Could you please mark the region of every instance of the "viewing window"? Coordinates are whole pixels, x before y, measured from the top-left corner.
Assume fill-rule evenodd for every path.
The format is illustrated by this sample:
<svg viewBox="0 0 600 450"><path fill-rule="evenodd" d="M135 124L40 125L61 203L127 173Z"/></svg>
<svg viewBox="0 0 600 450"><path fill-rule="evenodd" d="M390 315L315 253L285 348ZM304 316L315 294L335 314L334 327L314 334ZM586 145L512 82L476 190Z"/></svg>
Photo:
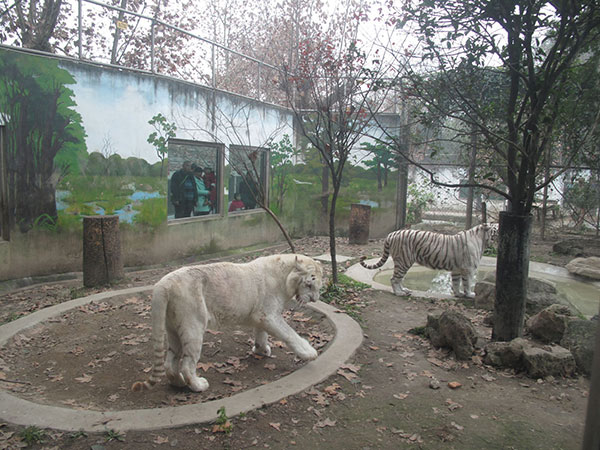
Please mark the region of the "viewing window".
<svg viewBox="0 0 600 450"><path fill-rule="evenodd" d="M229 161L230 173L228 189L229 194L228 203L228 212L233 213L261 208L261 204L265 204L268 200L268 150L264 148L245 146L236 146L232 145L229 149Z"/></svg>
<svg viewBox="0 0 600 450"><path fill-rule="evenodd" d="M169 142L168 167L168 220L220 214L222 206L222 167L223 145L221 144L182 140L172 138Z"/></svg>

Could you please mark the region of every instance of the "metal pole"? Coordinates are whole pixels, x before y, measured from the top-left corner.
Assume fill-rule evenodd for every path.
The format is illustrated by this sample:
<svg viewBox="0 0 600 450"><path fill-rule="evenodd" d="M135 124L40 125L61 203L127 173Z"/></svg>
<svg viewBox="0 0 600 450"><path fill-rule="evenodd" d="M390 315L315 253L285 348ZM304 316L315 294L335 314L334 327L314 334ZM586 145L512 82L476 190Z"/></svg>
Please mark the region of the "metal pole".
<svg viewBox="0 0 600 450"><path fill-rule="evenodd" d="M214 88L216 88L216 66L215 62L216 58L215 51L215 46L213 43L211 46L211 70L212 74L211 85Z"/></svg>
<svg viewBox="0 0 600 450"><path fill-rule="evenodd" d="M82 58L82 18L83 0L78 0L78 56L81 61Z"/></svg>
<svg viewBox="0 0 600 450"><path fill-rule="evenodd" d="M258 63L258 68L257 73L258 77L257 86L257 100L260 101L261 85L261 65L262 64Z"/></svg>
<svg viewBox="0 0 600 450"><path fill-rule="evenodd" d="M154 18L151 22L151 72L155 74L155 58L154 60L155 54L155 23Z"/></svg>

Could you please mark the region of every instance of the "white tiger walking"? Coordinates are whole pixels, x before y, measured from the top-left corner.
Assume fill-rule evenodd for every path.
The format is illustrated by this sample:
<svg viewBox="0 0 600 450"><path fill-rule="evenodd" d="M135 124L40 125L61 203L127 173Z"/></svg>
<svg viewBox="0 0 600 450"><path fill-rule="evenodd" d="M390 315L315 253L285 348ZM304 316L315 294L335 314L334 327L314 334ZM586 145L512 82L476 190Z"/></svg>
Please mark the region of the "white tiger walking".
<svg viewBox="0 0 600 450"><path fill-rule="evenodd" d="M391 279L393 293L400 296L410 295L411 291L402 285L404 277L410 268L415 262L433 269L450 271L452 275L452 289L455 296L474 297L473 287L478 267L484 250L491 240L495 240L498 232L498 224L493 224L482 224L453 235L447 235L433 232L407 229L392 232L385 238L383 253L380 260L374 265L368 265L364 263L365 257L361 258L361 265L368 269L376 269L383 266L391 253L394 264L394 273ZM463 293L459 287L462 279Z"/></svg>

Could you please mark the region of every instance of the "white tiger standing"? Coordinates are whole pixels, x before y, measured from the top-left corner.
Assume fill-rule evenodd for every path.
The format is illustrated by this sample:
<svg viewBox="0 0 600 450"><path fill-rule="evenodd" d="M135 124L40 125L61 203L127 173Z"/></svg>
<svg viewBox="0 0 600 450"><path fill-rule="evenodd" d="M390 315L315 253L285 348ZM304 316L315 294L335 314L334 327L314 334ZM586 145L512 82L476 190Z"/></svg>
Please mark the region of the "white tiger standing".
<svg viewBox="0 0 600 450"><path fill-rule="evenodd" d="M496 238L498 230L498 224L481 224L468 230L462 231L454 235L446 235L439 233L408 229L399 230L388 234L384 242L383 256L375 265L368 265L364 263L365 256L361 261L361 265L368 269L376 269L383 266L391 253L394 264L394 273L391 279L393 293L400 296L410 295L411 291L402 285L404 277L410 268L415 262L433 269L450 271L452 276L452 288L455 296L461 296L474 297L473 287L478 267L484 250L492 239ZM459 287L462 279L463 293Z"/></svg>
<svg viewBox="0 0 600 450"><path fill-rule="evenodd" d="M275 255L258 258L246 264L220 263L183 267L163 277L154 287L152 302L152 339L154 350L153 373L148 381L133 383L132 390L137 391L153 387L165 373L170 384L179 387L187 386L194 391L199 392L208 389L207 379L196 376L196 366L201 355L204 333L208 327L217 327L223 324L245 325L254 328L255 338L254 353L270 356L271 350L268 343L268 333L281 340L303 360L312 360L318 356L317 351L282 319L283 311L294 297L300 303L318 300L322 281L322 268L319 262L303 255ZM168 339L165 347L165 333Z"/></svg>

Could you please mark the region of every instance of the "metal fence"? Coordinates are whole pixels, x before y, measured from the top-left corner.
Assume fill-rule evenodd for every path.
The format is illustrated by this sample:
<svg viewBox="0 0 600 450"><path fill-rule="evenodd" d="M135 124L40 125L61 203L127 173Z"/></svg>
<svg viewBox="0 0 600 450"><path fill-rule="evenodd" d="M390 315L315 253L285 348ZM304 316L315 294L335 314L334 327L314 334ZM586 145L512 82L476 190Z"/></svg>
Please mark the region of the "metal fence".
<svg viewBox="0 0 600 450"><path fill-rule="evenodd" d="M81 60L89 60L114 65L148 71L152 73L171 76L188 81L209 86L215 89L222 89L262 101L285 105L286 97L282 89L279 89L273 81L277 82L284 73L281 69L273 65L239 52L213 41L159 19L94 0L77 0L78 5L77 18L77 57ZM90 36L107 25L100 23L86 23L86 12L95 6L119 13L119 17L127 17L146 22L150 36L149 67L145 58L138 55L140 63L136 66L119 64L102 55L95 55L90 51L86 52L84 48L84 35ZM165 29L186 39L186 46L194 55L194 61L189 61L194 70L180 71L175 74L160 70L160 58L156 43L157 29L165 33ZM226 62L237 61L228 72L226 79L219 79L218 64L219 59ZM108 18L112 22L108 28L114 26L114 33L118 35L120 27L127 28L127 21ZM135 25L138 31L143 27ZM267 84L271 85L272 89L267 89Z"/></svg>

